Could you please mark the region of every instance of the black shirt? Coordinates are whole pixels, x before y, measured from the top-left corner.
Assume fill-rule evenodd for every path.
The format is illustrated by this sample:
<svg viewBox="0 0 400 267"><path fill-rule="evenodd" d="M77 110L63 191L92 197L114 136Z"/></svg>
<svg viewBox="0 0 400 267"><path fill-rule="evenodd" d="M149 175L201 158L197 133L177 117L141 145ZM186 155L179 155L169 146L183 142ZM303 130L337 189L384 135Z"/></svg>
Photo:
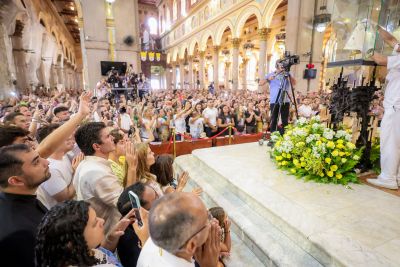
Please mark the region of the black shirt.
<svg viewBox="0 0 400 267"><path fill-rule="evenodd" d="M250 123L246 120L245 123L247 126L256 126L256 119L254 115ZM246 111L245 114L244 113L246 119L248 119L251 115L249 111ZM260 112L256 110L254 110L255 115L258 116L260 115Z"/></svg>
<svg viewBox="0 0 400 267"><path fill-rule="evenodd" d="M139 256L141 249L138 245L140 241L133 228L130 224L125 231L124 235L121 236L118 243L117 247L118 255L122 265L125 267L136 267Z"/></svg>
<svg viewBox="0 0 400 267"><path fill-rule="evenodd" d="M47 211L44 205L37 199L35 195L22 195L0 192L0 258L2 262L2 266L12 267L14 266L18 267L23 266L25 267L34 266L34 250L37 228L41 220Z"/></svg>

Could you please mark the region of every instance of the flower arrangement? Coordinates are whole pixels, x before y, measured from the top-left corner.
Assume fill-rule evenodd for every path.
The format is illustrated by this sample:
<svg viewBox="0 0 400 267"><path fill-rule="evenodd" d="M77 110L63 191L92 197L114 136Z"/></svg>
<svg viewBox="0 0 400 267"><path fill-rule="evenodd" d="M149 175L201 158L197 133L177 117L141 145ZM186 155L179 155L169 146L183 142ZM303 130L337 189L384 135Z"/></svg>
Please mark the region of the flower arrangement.
<svg viewBox="0 0 400 267"><path fill-rule="evenodd" d="M344 130L335 131L327 127L320 122L319 115L308 120L304 118L300 118L294 125L290 125L286 128L286 132L282 137L277 131L272 134L271 138L275 145L271 152L271 156L275 161L280 169L286 170L299 178L303 178L306 180L312 180L323 183L330 183L347 185L350 182L357 183L358 179L353 167L361 160L362 149L357 149L355 145L351 142L351 134Z"/></svg>

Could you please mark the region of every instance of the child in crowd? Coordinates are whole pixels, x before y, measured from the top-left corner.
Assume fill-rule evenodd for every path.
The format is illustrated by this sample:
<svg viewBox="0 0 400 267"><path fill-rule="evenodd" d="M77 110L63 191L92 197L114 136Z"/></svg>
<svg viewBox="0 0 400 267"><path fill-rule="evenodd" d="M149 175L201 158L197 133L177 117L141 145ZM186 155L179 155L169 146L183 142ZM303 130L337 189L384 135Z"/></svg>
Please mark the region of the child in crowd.
<svg viewBox="0 0 400 267"><path fill-rule="evenodd" d="M223 261L223 258L230 255L231 247L231 242L230 229L231 223L226 213L222 207L214 207L209 209L209 211L213 217L213 218L217 219L222 230L221 239L221 245L220 258L219 262L218 267L224 267L225 265Z"/></svg>

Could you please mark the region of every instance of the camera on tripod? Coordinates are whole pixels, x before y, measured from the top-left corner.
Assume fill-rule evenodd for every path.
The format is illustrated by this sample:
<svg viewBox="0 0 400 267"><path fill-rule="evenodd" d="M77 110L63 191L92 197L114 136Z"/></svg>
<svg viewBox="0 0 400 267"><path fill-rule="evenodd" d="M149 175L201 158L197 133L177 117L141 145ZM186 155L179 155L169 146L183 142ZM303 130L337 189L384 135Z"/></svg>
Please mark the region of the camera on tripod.
<svg viewBox="0 0 400 267"><path fill-rule="evenodd" d="M291 55L289 51L285 51L284 57L281 59L277 61L277 65L278 63L284 69L287 71L289 71L292 65L296 65L300 63L300 57L297 55Z"/></svg>

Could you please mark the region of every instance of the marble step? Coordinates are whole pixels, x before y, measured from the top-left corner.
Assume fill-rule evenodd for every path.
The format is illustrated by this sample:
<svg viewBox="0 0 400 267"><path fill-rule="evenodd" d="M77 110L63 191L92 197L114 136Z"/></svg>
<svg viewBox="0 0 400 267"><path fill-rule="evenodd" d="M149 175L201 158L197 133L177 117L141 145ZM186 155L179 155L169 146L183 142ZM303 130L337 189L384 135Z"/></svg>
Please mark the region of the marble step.
<svg viewBox="0 0 400 267"><path fill-rule="evenodd" d="M261 215L245 202L219 175L209 168L194 155L187 155L176 158L175 162L175 171L180 172L184 170L189 172L191 178L189 182L189 190L194 187L201 187L204 191L202 197L208 207L219 206L223 207L227 212L232 222L232 232L244 243L251 253L239 258L239 264L236 260L232 260L232 265L228 262L228 266L260 266L259 261L265 266L323 266L320 262L296 244L281 231L274 226L268 219ZM236 252L233 249L232 258ZM233 243L233 248L238 244Z"/></svg>

